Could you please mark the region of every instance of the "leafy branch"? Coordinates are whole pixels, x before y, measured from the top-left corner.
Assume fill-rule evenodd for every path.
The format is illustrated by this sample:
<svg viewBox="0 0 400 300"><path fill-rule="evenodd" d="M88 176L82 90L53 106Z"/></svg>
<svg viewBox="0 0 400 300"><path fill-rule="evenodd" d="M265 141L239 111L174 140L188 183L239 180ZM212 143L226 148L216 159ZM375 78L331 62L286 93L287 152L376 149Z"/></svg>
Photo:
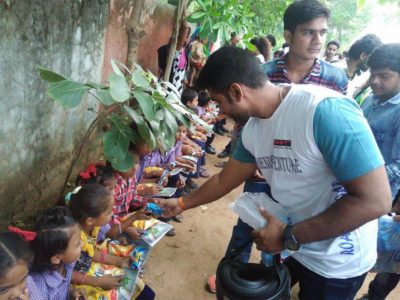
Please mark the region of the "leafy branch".
<svg viewBox="0 0 400 300"><path fill-rule="evenodd" d="M187 127L191 129L191 120L210 129L208 125L201 120L181 103L179 93L171 83L159 81L156 76L149 71L144 70L136 64L133 73L126 66L112 59L111 64L114 72L108 77L108 85L103 85L90 82L84 83L77 82L46 68L39 68L41 78L49 83L47 94L58 103L67 108L73 108L78 106L87 93L94 96L104 109L100 114L90 125L81 143L77 148L73 155L64 186L64 190L73 168L85 144L94 130L102 120L106 119L110 128L102 135L103 153L106 159L111 162L113 168L122 172L131 169L134 165L133 157L129 152L129 143L145 142L153 149L157 148L162 152L169 150L175 144L175 134L178 128L177 119ZM134 131L130 125L133 121L137 126L138 132Z"/></svg>

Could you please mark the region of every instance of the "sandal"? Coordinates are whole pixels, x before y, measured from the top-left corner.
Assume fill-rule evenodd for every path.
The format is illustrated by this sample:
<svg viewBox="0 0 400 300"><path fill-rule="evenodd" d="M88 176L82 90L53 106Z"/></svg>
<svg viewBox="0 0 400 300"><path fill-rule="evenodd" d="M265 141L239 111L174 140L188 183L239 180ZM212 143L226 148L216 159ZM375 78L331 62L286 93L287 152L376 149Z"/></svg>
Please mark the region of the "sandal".
<svg viewBox="0 0 400 300"><path fill-rule="evenodd" d="M166 236L170 236L171 237L176 235L176 230L173 228L171 228L166 234Z"/></svg>
<svg viewBox="0 0 400 300"><path fill-rule="evenodd" d="M172 219L172 220L176 222L181 223L183 222L183 216L180 214L177 215L170 218Z"/></svg>
<svg viewBox="0 0 400 300"><path fill-rule="evenodd" d="M210 276L208 280L208 287L210 292L212 293L216 293L216 275L214 274Z"/></svg>
<svg viewBox="0 0 400 300"><path fill-rule="evenodd" d="M210 175L206 169L202 169L200 172L200 177L206 178L210 177Z"/></svg>

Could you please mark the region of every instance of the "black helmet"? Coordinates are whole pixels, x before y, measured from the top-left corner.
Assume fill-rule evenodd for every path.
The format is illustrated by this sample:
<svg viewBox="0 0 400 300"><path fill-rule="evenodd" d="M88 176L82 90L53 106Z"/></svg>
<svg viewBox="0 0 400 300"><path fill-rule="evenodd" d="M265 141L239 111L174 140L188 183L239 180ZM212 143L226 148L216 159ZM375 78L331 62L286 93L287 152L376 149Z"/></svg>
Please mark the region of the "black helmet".
<svg viewBox="0 0 400 300"><path fill-rule="evenodd" d="M280 262L280 255L275 255L273 260L274 264L268 267L263 264L247 263L240 262L237 257L233 259L225 257L221 261L218 266L216 277L216 284L217 300L290 300L290 275L286 266Z"/></svg>

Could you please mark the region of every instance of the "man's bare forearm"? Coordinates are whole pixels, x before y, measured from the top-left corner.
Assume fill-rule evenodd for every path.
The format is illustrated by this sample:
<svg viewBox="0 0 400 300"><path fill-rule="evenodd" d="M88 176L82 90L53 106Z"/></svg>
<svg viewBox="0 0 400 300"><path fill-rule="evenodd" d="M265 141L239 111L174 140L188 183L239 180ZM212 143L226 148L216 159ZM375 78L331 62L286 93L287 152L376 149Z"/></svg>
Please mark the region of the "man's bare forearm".
<svg viewBox="0 0 400 300"><path fill-rule="evenodd" d="M184 197L185 201L185 205L187 209L196 207L205 204L212 202L222 197L231 191L233 188L224 187L220 180L220 173L214 175L196 190L192 192L186 197Z"/></svg>
<svg viewBox="0 0 400 300"><path fill-rule="evenodd" d="M302 244L338 237L355 229L370 221L375 219L389 212L391 207L381 201L377 201L376 203L366 203L361 199L347 194L325 211L318 215L309 219L296 224L293 229L293 233L297 240Z"/></svg>
<svg viewBox="0 0 400 300"><path fill-rule="evenodd" d="M238 186L256 170L257 168L255 164L247 163L241 163L231 158L220 173L214 175L207 181L204 184L184 198L184 203L186 208L192 208L204 204L212 202L222 197Z"/></svg>

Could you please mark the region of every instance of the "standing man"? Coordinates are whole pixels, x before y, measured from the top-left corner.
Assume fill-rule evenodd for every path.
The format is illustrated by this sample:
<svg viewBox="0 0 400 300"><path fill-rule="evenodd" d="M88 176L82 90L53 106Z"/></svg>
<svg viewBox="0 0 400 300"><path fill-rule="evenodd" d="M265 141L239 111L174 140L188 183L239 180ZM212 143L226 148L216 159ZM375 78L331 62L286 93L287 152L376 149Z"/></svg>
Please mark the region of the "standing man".
<svg viewBox="0 0 400 300"><path fill-rule="evenodd" d="M342 93L345 93L347 86L347 78L344 72L338 68L319 59L320 54L326 39L327 25L330 13L326 6L315 0L304 0L294 2L287 8L284 14L284 34L286 41L289 45L289 52L282 57L264 64L262 67L271 82L276 84L287 83L292 83L313 84L323 86ZM234 249L238 248L242 249L240 257L241 261L248 263L253 243L250 234L253 229L239 218L237 224L233 229L232 236L226 252L228 254ZM261 185L259 177L254 177L254 185L258 187L258 192ZM251 187L253 178L250 178L246 183L245 187ZM268 186L264 190L269 191ZM252 191L252 189L244 191Z"/></svg>
<svg viewBox="0 0 400 300"><path fill-rule="evenodd" d="M349 86L347 94L351 97L356 98L360 91L364 91L368 86L368 79L370 74L368 70L367 61L369 56L373 51L373 50L382 45L382 43L378 36L371 34L367 34L352 44L349 50L348 54L348 58L346 61L346 68L345 70L346 74L349 79Z"/></svg>
<svg viewBox="0 0 400 300"><path fill-rule="evenodd" d="M393 201L399 193L400 185L400 44L387 44L376 49L369 58L368 63L371 75L369 81L373 94L363 102L362 108L374 135L385 162L385 166L392 192ZM400 274L388 273L378 273L370 284L368 294L360 299L380 300L385 299L400 281ZM400 204L398 200L394 205L392 210L400 215Z"/></svg>
<svg viewBox="0 0 400 300"><path fill-rule="evenodd" d="M328 27L327 23L330 16L328 8L317 0L303 0L293 2L286 10L284 14L284 37L289 46L289 52L285 55L262 66L272 83L289 83L312 84L320 85L337 91L344 94L346 93L348 80L344 72L338 68L318 58L324 46Z"/></svg>
<svg viewBox="0 0 400 300"><path fill-rule="evenodd" d="M234 154L221 172L213 176L197 190L183 198L166 200L161 203L166 216L179 214L184 210L214 201L226 195L259 169L270 184L272 196L287 212L292 223L286 225L266 211L261 212L268 222L266 226L252 233L259 250L275 253L289 248L293 254L287 262L294 283L300 282L300 299L352 299L365 279L366 274L375 263L376 255L377 218L390 210L391 196L383 160L369 127L360 110L355 102L332 90L312 85L274 86L260 69L257 60L244 50L225 46L211 55L198 79L198 87L209 91L210 95L225 113L236 119L251 118L246 125ZM339 198L336 190L338 180L348 192Z"/></svg>
<svg viewBox="0 0 400 300"><path fill-rule="evenodd" d="M338 52L340 48L340 46L339 42L333 40L333 41L328 42L325 52L325 61L335 65L339 63L339 59Z"/></svg>

